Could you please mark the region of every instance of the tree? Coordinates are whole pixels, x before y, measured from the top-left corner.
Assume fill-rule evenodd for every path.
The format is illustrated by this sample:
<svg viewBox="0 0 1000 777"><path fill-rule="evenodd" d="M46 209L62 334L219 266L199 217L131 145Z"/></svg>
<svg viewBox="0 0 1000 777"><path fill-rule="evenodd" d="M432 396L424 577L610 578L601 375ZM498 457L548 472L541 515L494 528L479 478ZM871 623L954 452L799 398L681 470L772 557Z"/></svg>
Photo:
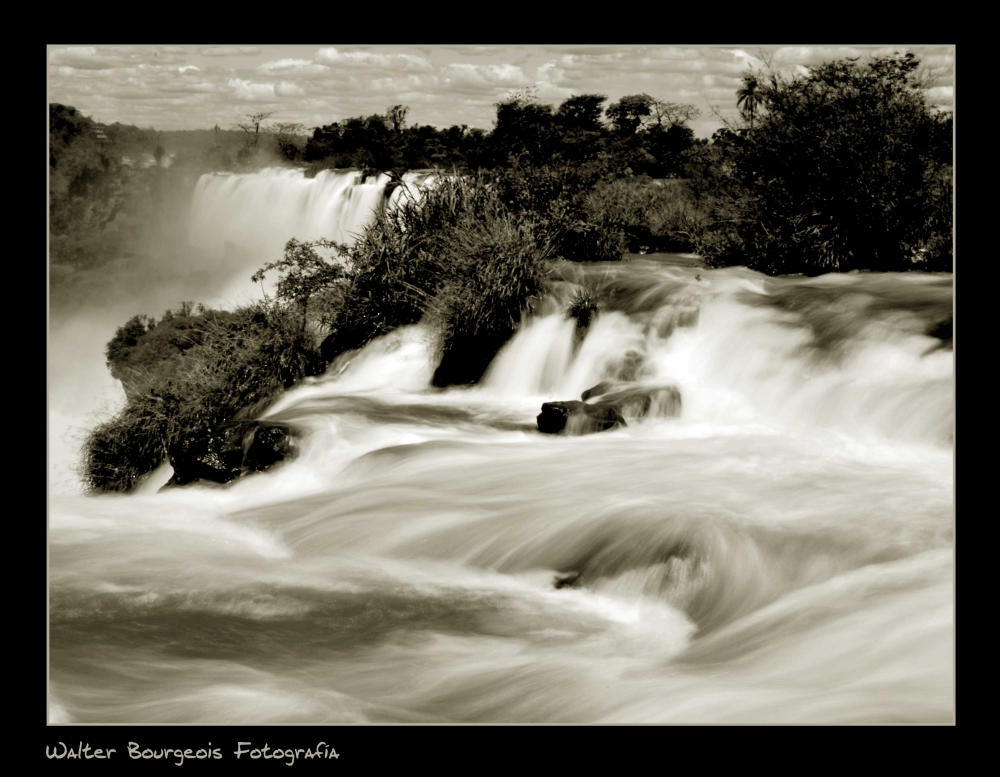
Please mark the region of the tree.
<svg viewBox="0 0 1000 777"><path fill-rule="evenodd" d="M551 158L553 134L553 115L552 106L538 103L531 89L513 93L502 101L496 104L496 115L495 126L490 138L495 166L503 166L523 156L537 164L542 164Z"/></svg>
<svg viewBox="0 0 1000 777"><path fill-rule="evenodd" d="M140 339L147 331L155 326L155 322L150 326L150 319L144 315L135 315L117 329L115 335L107 344L105 353L108 367L113 377L120 378L122 369L126 362L129 351L136 346Z"/></svg>
<svg viewBox="0 0 1000 777"><path fill-rule="evenodd" d="M607 97L599 94L584 94L569 97L560 105L555 114L555 124L559 134L562 155L567 159L573 161L580 161L596 157L603 147L603 137L605 130L601 122L602 106Z"/></svg>
<svg viewBox="0 0 1000 777"><path fill-rule="evenodd" d="M121 156L114 144L95 138L92 120L71 107L51 102L49 147L50 165L49 190L50 228L54 234L86 232L101 228L113 218L124 203L123 181L127 177L122 167ZM131 126L138 136L144 132Z"/></svg>
<svg viewBox="0 0 1000 777"><path fill-rule="evenodd" d="M737 106L748 120L750 129L753 129L754 118L761 100L760 87L760 80L758 74L748 70L743 77L743 85L737 92Z"/></svg>
<svg viewBox="0 0 1000 777"><path fill-rule="evenodd" d="M651 115L655 101L650 95L644 94L623 96L618 102L610 104L606 111L606 115L612 123L615 134L621 137L631 137L637 132L644 118Z"/></svg>
<svg viewBox="0 0 1000 777"><path fill-rule="evenodd" d="M409 110L407 106L400 105L396 105L389 108L386 113L386 119L387 123L394 133L400 133L405 129L406 121L406 117Z"/></svg>
<svg viewBox="0 0 1000 777"><path fill-rule="evenodd" d="M718 263L741 263L770 273L847 271L852 269L899 270L918 266L951 269L951 137L942 128L942 117L928 107L924 93L912 78L920 62L912 53L871 58L863 63L855 57L828 63L789 78L772 71L753 82L754 132L745 132L733 149L730 172L721 183L731 210L725 219L733 231L713 260Z"/></svg>
<svg viewBox="0 0 1000 777"><path fill-rule="evenodd" d="M651 114L655 120L656 125L665 129L676 126L683 126L696 119L700 116L700 110L693 105L668 102L654 99L651 104Z"/></svg>
<svg viewBox="0 0 1000 777"><path fill-rule="evenodd" d="M245 133L245 146L256 149L258 145L262 125L274 112L262 112L254 114L247 114L240 118L233 124L233 129L239 129Z"/></svg>
<svg viewBox="0 0 1000 777"><path fill-rule="evenodd" d="M601 123L602 105L607 99L606 95L596 94L583 94L569 97L561 104L556 112L557 120L562 128L580 131L601 133L603 127Z"/></svg>
<svg viewBox="0 0 1000 777"><path fill-rule="evenodd" d="M302 152L298 144L298 139L305 135L305 127L301 123L289 122L281 122L272 126L269 130L274 136L278 152L286 159L295 160L299 158Z"/></svg>
<svg viewBox="0 0 1000 777"><path fill-rule="evenodd" d="M647 165L647 172L654 177L660 178L681 176L684 162L682 155L694 144L694 132L684 124L653 124L643 134L643 147L655 159L655 163Z"/></svg>
<svg viewBox="0 0 1000 777"><path fill-rule="evenodd" d="M323 257L316 249L330 250L342 254L347 251L345 247L327 239L305 242L292 239L286 243L283 258L276 262L267 263L252 276L252 282L262 282L267 272L277 270L280 276L275 288L277 300L300 306L302 317L302 331L306 329L309 301L317 296L335 290L345 276L342 266Z"/></svg>

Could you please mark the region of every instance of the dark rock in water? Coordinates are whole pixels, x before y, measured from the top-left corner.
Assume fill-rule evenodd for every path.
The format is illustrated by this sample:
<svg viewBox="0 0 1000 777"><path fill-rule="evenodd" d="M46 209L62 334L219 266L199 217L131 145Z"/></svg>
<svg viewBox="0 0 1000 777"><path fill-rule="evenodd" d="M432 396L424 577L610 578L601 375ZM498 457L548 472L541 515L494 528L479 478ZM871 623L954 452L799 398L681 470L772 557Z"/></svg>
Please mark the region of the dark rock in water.
<svg viewBox="0 0 1000 777"><path fill-rule="evenodd" d="M432 385L439 388L457 385L473 384L478 382L495 356L514 333L514 328L510 328L489 332L454 334L444 343L440 360L432 379Z"/></svg>
<svg viewBox="0 0 1000 777"><path fill-rule="evenodd" d="M657 328L657 334L662 339L666 339L670 337L676 328L690 328L697 325L700 315L700 308L676 309L673 314L660 322Z"/></svg>
<svg viewBox="0 0 1000 777"><path fill-rule="evenodd" d="M937 323L927 331L928 336L936 338L942 341L942 347L951 348L953 339L953 318L950 317Z"/></svg>
<svg viewBox="0 0 1000 777"><path fill-rule="evenodd" d="M585 400L597 398L598 404L614 406L625 418L644 418L652 412L658 417L679 417L681 409L681 394L675 386L657 386L625 385L612 381L603 381L582 393L581 398Z"/></svg>
<svg viewBox="0 0 1000 777"><path fill-rule="evenodd" d="M265 470L288 457L292 452L292 439L290 429L282 425L264 421L247 421L226 424L184 436L168 450L168 459L175 473L166 486L186 485L198 481L206 481L219 484L227 483L247 473Z"/></svg>
<svg viewBox="0 0 1000 777"><path fill-rule="evenodd" d="M226 483L240 475L242 460L242 447L233 444L229 436L222 431L215 429L211 429L204 432L183 437L168 450L168 457L174 473L167 485L185 485L200 479L216 483Z"/></svg>
<svg viewBox="0 0 1000 777"><path fill-rule="evenodd" d="M588 404L580 401L548 402L542 405L541 413L537 417L538 431L551 434L567 433L577 435L603 431L627 425L619 412L612 406L601 403Z"/></svg>
<svg viewBox="0 0 1000 777"><path fill-rule="evenodd" d="M584 434L608 430L621 426L627 426L626 418L638 419L652 414L658 417L679 417L681 409L681 394L675 386L653 386L631 385L613 380L605 380L581 393L582 401L549 402L542 405L542 412L536 417L539 431L552 434Z"/></svg>
<svg viewBox="0 0 1000 777"><path fill-rule="evenodd" d="M553 581L553 586L557 589L561 589L567 587L572 587L576 584L580 577L580 573L576 571L572 571L564 574L557 574Z"/></svg>
<svg viewBox="0 0 1000 777"><path fill-rule="evenodd" d="M244 452L242 466L245 471L252 472L263 471L290 456L293 451L291 435L287 427L271 424L266 425L258 425L256 429L251 431L249 435L249 444L245 443L248 437L244 437Z"/></svg>

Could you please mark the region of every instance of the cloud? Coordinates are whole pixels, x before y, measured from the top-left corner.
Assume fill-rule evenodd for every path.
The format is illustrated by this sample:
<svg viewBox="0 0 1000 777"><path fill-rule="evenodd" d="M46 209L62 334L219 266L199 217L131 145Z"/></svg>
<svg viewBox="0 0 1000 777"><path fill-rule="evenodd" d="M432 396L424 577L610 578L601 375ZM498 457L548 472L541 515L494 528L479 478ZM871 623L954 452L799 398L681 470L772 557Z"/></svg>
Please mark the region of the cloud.
<svg viewBox="0 0 1000 777"><path fill-rule="evenodd" d="M509 46L447 46L443 49L452 54L463 56L477 57L501 54L509 50Z"/></svg>
<svg viewBox="0 0 1000 777"><path fill-rule="evenodd" d="M175 64L181 62L181 56L186 52L183 48L168 46L136 47L129 46L74 46L54 49L50 53L49 64L83 70L102 70L146 64Z"/></svg>
<svg viewBox="0 0 1000 777"><path fill-rule="evenodd" d="M301 87L291 82L283 81L274 86L274 95L285 97L290 97L301 96L305 94L305 90Z"/></svg>
<svg viewBox="0 0 1000 777"><path fill-rule="evenodd" d="M399 70L430 70L432 66L426 58L409 54L397 53L383 54L359 50L341 51L334 47L327 47L318 50L315 55L315 61L322 64L366 68L373 68Z"/></svg>
<svg viewBox="0 0 1000 777"><path fill-rule="evenodd" d="M540 48L547 53L556 54L591 55L605 55L609 50L613 50L613 47L596 45L597 46L543 46Z"/></svg>
<svg viewBox="0 0 1000 777"><path fill-rule="evenodd" d="M949 107L954 104L954 86L938 86L927 90L926 94L928 102L933 105Z"/></svg>
<svg viewBox="0 0 1000 777"><path fill-rule="evenodd" d="M300 74L321 75L327 74L331 71L329 67L303 59L286 58L274 61L268 62L258 66L257 70L268 74L281 73L287 73L290 75Z"/></svg>
<svg viewBox="0 0 1000 777"><path fill-rule="evenodd" d="M224 46L220 47L205 47L200 50L201 55L213 57L248 56L256 56L261 54L261 48L253 46Z"/></svg>
<svg viewBox="0 0 1000 777"><path fill-rule="evenodd" d="M275 96L275 85L272 83L254 83L244 79L229 78L228 84L237 100L248 102L267 102L272 101Z"/></svg>
<svg viewBox="0 0 1000 777"><path fill-rule="evenodd" d="M530 84L532 80L525 75L521 68L510 64L488 65L476 65L464 63L449 65L444 75L444 83L459 86L471 86L476 87L487 86L513 88L524 87Z"/></svg>

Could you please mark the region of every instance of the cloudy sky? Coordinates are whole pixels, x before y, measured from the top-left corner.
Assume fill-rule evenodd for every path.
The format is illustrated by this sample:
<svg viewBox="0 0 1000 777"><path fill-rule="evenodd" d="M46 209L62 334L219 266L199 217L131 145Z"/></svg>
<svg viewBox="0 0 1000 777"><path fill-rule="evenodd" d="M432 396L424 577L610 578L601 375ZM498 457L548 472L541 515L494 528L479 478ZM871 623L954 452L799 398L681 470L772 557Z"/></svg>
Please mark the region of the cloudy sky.
<svg viewBox="0 0 1000 777"><path fill-rule="evenodd" d="M229 127L239 115L272 110L272 121L298 121L310 127L359 115L379 114L394 103L410 106L409 122L443 127L462 123L489 130L495 113L492 105L513 90L534 87L540 100L556 104L572 94L603 93L613 101L626 94L647 93L659 99L696 105L702 116L691 124L698 135L708 136L722 124L712 107L724 115L733 115L741 72L765 52L780 69L789 71L837 58L913 50L936 77L928 93L931 104L953 108L955 47L900 45L882 47L636 46L372 46L331 45L189 46L49 46L48 101L69 104L105 123L118 122L165 129Z"/></svg>

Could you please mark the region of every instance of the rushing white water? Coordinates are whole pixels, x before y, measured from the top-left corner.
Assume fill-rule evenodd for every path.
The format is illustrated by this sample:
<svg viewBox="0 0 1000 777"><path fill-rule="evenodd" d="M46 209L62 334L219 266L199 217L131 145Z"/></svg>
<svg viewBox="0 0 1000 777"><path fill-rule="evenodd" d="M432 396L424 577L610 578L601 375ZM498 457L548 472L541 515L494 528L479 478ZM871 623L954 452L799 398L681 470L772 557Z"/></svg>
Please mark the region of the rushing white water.
<svg viewBox="0 0 1000 777"><path fill-rule="evenodd" d="M389 176L367 177L356 171L321 171L313 178L307 178L301 169L270 168L255 174L220 173L201 176L192 200L190 238L193 247L208 255L235 257L249 256L255 259L279 256L286 241L293 237L305 241L327 238L342 243L350 243L357 237L374 214L383 206ZM403 181L409 186L424 178L418 174L408 174ZM405 195L405 188L399 187L391 192L390 203Z"/></svg>
<svg viewBox="0 0 1000 777"><path fill-rule="evenodd" d="M953 351L927 332L951 310L951 276L881 275L770 279L742 269L713 271L640 262L575 269L574 279L597 289L605 305L583 337L552 297L548 314L524 322L476 388L432 390L435 346L430 331L415 325L375 342L283 396L266 414L295 428L302 438L298 458L223 488L194 487L111 497L53 496L50 509L51 709L63 721L160 723L509 722L934 723L953 717ZM580 437L539 435L533 422L542 401L578 399L582 391L608 378L633 386L676 386L683 400L679 417L657 406L624 428Z"/></svg>

